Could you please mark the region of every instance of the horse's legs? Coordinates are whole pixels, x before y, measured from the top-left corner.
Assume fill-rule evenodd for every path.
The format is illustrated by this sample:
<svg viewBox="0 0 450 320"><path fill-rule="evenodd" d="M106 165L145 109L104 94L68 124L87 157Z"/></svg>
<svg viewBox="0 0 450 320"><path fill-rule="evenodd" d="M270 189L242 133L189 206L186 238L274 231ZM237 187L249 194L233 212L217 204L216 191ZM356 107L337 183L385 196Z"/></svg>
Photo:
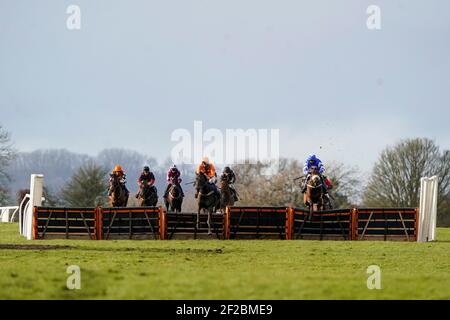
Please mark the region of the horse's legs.
<svg viewBox="0 0 450 320"><path fill-rule="evenodd" d="M308 217L308 221L311 221L312 219L314 208L314 204L310 201L308 199L309 212Z"/></svg>
<svg viewBox="0 0 450 320"><path fill-rule="evenodd" d="M211 223L212 209L209 209L208 212L208 217L207 221L208 227L208 235L211 235L212 234L211 227Z"/></svg>
<svg viewBox="0 0 450 320"><path fill-rule="evenodd" d="M164 202L165 202L166 211L169 212L169 202L167 200L166 198Z"/></svg>
<svg viewBox="0 0 450 320"><path fill-rule="evenodd" d="M196 226L197 230L199 229L200 221L200 214L201 208L199 208L197 212L197 217Z"/></svg>

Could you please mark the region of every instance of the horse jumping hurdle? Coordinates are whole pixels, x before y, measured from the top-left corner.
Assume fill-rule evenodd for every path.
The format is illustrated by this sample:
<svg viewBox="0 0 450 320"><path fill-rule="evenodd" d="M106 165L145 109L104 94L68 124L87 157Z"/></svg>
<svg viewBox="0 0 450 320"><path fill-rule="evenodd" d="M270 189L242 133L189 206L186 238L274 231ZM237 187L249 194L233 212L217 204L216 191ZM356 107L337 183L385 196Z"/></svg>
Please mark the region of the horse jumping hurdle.
<svg viewBox="0 0 450 320"><path fill-rule="evenodd" d="M208 235L206 226L207 215L200 214L200 228L196 226L197 213L168 213L161 207L111 208L62 208L34 207L33 239L49 239L53 238L106 240L111 239L150 239L154 240L175 239L278 239L295 240L299 239L318 240L388 240L417 241L419 209L415 208L361 208L339 209L315 212L309 218L309 211L301 208L283 207L244 207L228 207L224 214L216 213L212 215L212 235Z"/></svg>

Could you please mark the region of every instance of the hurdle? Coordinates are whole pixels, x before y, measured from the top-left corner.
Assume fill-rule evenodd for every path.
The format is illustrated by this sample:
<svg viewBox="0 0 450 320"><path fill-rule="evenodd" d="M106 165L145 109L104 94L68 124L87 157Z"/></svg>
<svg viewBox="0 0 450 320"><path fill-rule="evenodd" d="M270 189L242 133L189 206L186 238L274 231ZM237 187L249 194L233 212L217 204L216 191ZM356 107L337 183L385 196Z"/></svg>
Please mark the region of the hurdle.
<svg viewBox="0 0 450 320"><path fill-rule="evenodd" d="M421 197L420 208L360 208L356 207L313 212L309 219L309 210L303 208L267 206L237 206L227 207L223 213L212 213L212 235L207 234L206 222L207 214L200 214L200 228L196 226L196 213L191 212L171 213L160 207L104 208L100 207L80 208L54 208L42 206L43 175L32 175L29 201L23 210L23 215L19 212L19 230L28 239L90 239L94 240L133 239L161 240L176 239L220 239L226 240L261 239L296 240L348 240L361 241L365 240L400 241L431 241L435 239L436 219L436 198L437 178L424 178L423 183L434 181L432 187L423 187Z"/></svg>

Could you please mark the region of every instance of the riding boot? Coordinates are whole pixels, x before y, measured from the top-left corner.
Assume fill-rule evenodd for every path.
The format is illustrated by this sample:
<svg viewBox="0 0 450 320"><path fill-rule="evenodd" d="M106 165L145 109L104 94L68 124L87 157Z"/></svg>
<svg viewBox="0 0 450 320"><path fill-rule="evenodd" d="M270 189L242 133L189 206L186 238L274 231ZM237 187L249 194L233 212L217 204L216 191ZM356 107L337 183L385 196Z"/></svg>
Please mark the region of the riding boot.
<svg viewBox="0 0 450 320"><path fill-rule="evenodd" d="M323 192L326 196L328 193L328 191L324 180L322 176L320 176L321 180L321 181Z"/></svg>
<svg viewBox="0 0 450 320"><path fill-rule="evenodd" d="M303 183L302 189L302 193L305 193L307 189L307 185L310 177L310 174L308 174L305 179Z"/></svg>
<svg viewBox="0 0 450 320"><path fill-rule="evenodd" d="M233 188L231 188L232 193L233 195L234 201L239 201L239 198L238 198L236 190Z"/></svg>

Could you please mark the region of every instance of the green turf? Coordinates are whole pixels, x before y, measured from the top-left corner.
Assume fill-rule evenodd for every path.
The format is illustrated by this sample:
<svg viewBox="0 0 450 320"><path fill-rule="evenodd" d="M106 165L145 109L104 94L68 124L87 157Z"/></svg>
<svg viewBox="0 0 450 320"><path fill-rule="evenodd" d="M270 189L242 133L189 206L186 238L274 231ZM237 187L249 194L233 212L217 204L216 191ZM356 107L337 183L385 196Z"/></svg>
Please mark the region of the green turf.
<svg viewBox="0 0 450 320"><path fill-rule="evenodd" d="M438 241L431 243L348 241L262 241L207 241L203 240L177 241L102 241L56 240L27 241L18 236L18 225L1 223L0 228L0 299L217 299L444 299L450 299L450 229L438 229ZM382 273L381 290L369 290L366 285L367 277L366 268L374 264L380 266ZM68 265L79 265L81 269L81 290L67 290L66 285ZM38 248L43 245L63 245L69 248L44 250ZM13 249L5 244L37 246Z"/></svg>

